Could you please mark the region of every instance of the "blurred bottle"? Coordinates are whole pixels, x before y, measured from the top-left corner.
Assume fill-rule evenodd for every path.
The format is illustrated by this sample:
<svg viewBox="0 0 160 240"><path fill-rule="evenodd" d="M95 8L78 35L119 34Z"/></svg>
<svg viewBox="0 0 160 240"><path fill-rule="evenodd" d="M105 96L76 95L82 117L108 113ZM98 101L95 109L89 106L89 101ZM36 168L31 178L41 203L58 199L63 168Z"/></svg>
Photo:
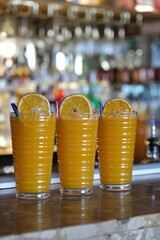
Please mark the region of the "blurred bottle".
<svg viewBox="0 0 160 240"><path fill-rule="evenodd" d="M157 138L156 125L156 120L154 116L151 119L150 128L151 126L151 131L150 138L147 139L147 147L146 156L146 160L148 163L151 162L158 162L160 161L159 148L158 143L159 139Z"/></svg>
<svg viewBox="0 0 160 240"><path fill-rule="evenodd" d="M155 80L156 82L160 82L160 68L158 67L159 68L155 68Z"/></svg>
<svg viewBox="0 0 160 240"><path fill-rule="evenodd" d="M122 68L124 69L120 69L117 74L117 78L119 82L120 81L122 83L127 84L131 82L130 73L130 71L126 68Z"/></svg>

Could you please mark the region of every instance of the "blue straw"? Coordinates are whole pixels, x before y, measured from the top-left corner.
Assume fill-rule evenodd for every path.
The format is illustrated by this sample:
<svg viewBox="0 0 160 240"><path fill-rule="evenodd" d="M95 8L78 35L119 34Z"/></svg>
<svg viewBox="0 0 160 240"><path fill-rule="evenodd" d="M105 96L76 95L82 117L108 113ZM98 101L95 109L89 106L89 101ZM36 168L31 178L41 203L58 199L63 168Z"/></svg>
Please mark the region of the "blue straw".
<svg viewBox="0 0 160 240"><path fill-rule="evenodd" d="M18 117L19 115L17 107L15 103L11 103L11 105L14 111L16 116Z"/></svg>
<svg viewBox="0 0 160 240"><path fill-rule="evenodd" d="M103 106L102 102L99 103L100 111L100 116L102 116L103 112Z"/></svg>

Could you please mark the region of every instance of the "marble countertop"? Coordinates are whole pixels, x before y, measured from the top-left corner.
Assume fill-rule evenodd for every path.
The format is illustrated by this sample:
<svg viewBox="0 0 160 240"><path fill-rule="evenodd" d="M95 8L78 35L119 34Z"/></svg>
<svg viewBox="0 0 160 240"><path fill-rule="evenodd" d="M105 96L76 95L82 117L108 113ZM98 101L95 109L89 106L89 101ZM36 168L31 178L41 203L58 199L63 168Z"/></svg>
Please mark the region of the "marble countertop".
<svg viewBox="0 0 160 240"><path fill-rule="evenodd" d="M84 239L91 240L116 240L135 239L139 240L143 239L160 239L160 174L155 174L150 176L150 177L146 176L141 179L135 178L133 182L131 191L127 192L115 193L107 192L99 188L99 180L95 180L93 192L90 196L82 197L72 197L62 196L59 191L59 184L55 184L51 185L51 197L47 200L38 201L22 200L15 199L15 189L0 189L0 240L21 240L25 239L34 240L38 239L57 240L80 240Z"/></svg>

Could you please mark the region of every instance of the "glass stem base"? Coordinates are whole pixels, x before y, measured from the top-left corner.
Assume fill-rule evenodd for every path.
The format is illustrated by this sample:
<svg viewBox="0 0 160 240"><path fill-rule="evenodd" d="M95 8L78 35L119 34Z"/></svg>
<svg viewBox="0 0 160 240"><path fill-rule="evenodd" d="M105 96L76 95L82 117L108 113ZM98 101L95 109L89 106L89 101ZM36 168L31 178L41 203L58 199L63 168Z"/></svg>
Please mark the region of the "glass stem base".
<svg viewBox="0 0 160 240"><path fill-rule="evenodd" d="M28 200L26 199L31 200L41 200L49 198L50 194L49 192L39 193L28 193L16 192L16 197L20 199L24 199Z"/></svg>
<svg viewBox="0 0 160 240"><path fill-rule="evenodd" d="M101 184L100 187L102 189L104 189L110 191L126 191L131 189L131 184L116 185Z"/></svg>
<svg viewBox="0 0 160 240"><path fill-rule="evenodd" d="M76 196L88 195L92 193L92 189L91 188L81 189L73 189L60 187L60 192L64 194Z"/></svg>

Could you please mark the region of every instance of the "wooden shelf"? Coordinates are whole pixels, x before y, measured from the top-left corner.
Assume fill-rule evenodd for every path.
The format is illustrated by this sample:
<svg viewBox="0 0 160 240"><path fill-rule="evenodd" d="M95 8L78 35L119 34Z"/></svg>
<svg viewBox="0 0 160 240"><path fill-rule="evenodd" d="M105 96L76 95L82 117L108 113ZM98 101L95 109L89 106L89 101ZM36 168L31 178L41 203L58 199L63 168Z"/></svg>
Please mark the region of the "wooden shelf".
<svg viewBox="0 0 160 240"><path fill-rule="evenodd" d="M0 0L0 11L1 15L11 14L27 16L34 15L35 17L42 18L55 18L59 17L63 20L68 19L66 18L71 19L70 12L71 7L73 9L72 10L76 12L76 13L79 18L84 18L85 20L85 12L87 9L90 11L96 12L96 16L100 18L101 17L103 17L103 14L108 11L112 10L114 13L114 17L118 19L119 17L120 19L120 14L125 11L125 12L129 12L131 15L131 21L133 18L133 21L138 13L138 12L132 9L121 9L116 6L116 1L106 1L106 4L94 5L83 5L64 2L55 1L47 0L44 1L40 0L27 0L29 1L21 0ZM156 11L151 13L149 12L143 13L139 13L143 15L143 20L145 21L156 20L160 20L160 12Z"/></svg>

